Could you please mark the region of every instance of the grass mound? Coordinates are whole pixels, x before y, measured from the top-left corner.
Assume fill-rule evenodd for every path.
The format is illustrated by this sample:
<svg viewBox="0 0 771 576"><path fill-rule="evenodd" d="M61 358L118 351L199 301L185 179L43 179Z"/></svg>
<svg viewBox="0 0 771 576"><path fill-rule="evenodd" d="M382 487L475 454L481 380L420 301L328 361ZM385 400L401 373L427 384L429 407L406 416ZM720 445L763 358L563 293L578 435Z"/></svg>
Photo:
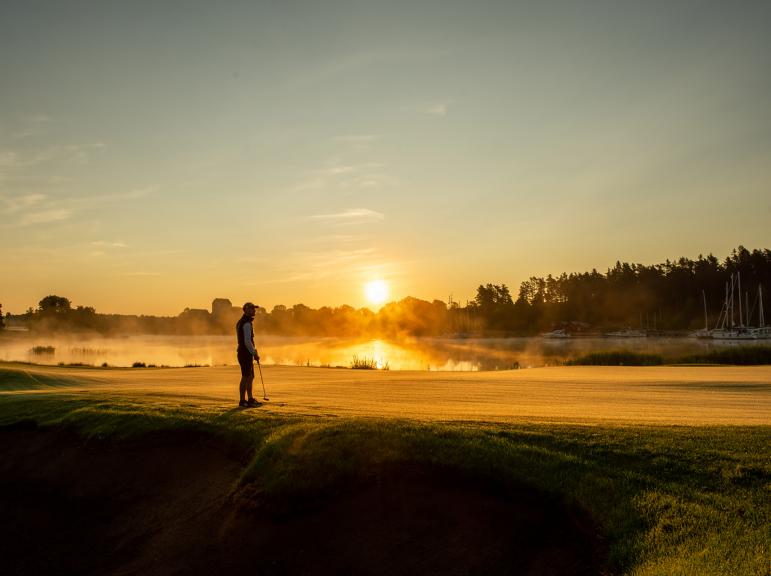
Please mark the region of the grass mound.
<svg viewBox="0 0 771 576"><path fill-rule="evenodd" d="M399 461L366 468L368 473L351 479L333 475L322 494L304 498L282 477L272 479L272 490L264 491L265 478L252 477L234 492L245 454L213 435L184 429L125 438L85 439L68 428L38 428L34 422L24 421L0 431L0 506L5 520L0 531L4 563L14 573L108 574L115 573L251 573L257 557L263 574L470 574L553 573L598 574L608 556L586 512L527 486L493 486L451 468ZM293 495L292 505L281 504L278 494Z"/></svg>

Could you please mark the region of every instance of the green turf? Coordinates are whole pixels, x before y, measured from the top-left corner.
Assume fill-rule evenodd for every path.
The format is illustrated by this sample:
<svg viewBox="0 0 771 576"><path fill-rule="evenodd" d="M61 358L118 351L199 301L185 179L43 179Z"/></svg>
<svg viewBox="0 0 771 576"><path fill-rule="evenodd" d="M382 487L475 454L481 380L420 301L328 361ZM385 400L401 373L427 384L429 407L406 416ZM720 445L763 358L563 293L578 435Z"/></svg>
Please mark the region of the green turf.
<svg viewBox="0 0 771 576"><path fill-rule="evenodd" d="M64 426L76 429L86 437L125 438L160 430L183 429L201 430L245 447L254 454L241 479L242 486L258 485L265 497L288 501L331 491L343 481L363 479L385 464L403 462L422 463L485 479L492 484L530 484L566 502L579 504L591 512L609 546L612 565L616 573L634 575L768 575L771 552L771 427L613 427L485 424L427 424L397 420L270 416L257 410L207 409L193 405L170 407L152 399L116 400L58 393L54 397L39 393L47 386L57 386L58 379L40 378L33 385L15 371L0 372L0 390L34 389L30 394L0 395L0 426L30 419L43 426Z"/></svg>

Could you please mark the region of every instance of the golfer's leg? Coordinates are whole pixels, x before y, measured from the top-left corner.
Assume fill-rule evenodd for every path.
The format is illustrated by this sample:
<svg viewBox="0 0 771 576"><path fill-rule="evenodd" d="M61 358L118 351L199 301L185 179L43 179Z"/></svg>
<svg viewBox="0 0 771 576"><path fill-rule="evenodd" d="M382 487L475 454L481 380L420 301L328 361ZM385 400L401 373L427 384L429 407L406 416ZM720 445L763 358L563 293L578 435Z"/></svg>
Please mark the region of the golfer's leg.
<svg viewBox="0 0 771 576"><path fill-rule="evenodd" d="M247 383L247 388L248 397L249 399L253 399L253 391L252 393L254 379L254 375L253 374L248 378Z"/></svg>
<svg viewBox="0 0 771 576"><path fill-rule="evenodd" d="M246 401L246 394L248 390L250 396L251 398L251 383L247 376L242 376L240 383L239 389L240 395L240 401Z"/></svg>

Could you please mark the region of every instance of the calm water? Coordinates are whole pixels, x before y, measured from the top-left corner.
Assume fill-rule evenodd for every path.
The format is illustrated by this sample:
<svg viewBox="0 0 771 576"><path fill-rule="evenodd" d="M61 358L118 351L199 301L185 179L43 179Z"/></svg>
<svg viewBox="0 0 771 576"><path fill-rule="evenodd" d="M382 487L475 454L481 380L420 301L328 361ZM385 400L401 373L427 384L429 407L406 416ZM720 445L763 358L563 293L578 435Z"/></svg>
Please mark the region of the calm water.
<svg viewBox="0 0 771 576"><path fill-rule="evenodd" d="M374 361L378 366L398 370L491 370L550 365L594 351L625 350L674 356L705 351L735 345L729 342L714 342L685 338L651 338L629 339L593 338L569 340L548 340L540 338L468 339L350 340L334 338L300 338L261 336L256 341L262 364L270 364L350 367L354 357ZM230 365L236 363L233 338L229 336L130 336L118 338L84 337L58 337L52 340L23 333L5 333L0 338L0 360L32 362L41 364L80 363L93 365L130 366L136 362L161 366L210 365ZM34 352L34 347L54 347L52 352Z"/></svg>

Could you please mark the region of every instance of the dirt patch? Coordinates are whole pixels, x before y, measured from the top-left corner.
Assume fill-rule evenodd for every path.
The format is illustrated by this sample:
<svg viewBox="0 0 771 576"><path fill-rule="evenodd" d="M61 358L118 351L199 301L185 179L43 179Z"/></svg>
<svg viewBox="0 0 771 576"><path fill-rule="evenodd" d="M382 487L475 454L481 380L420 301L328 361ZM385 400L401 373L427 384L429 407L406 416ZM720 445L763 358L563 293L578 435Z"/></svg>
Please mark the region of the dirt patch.
<svg viewBox="0 0 771 576"><path fill-rule="evenodd" d="M341 486L321 500L305 500L298 506L278 509L235 487L244 463L244 456L206 435L178 432L149 435L129 442L86 441L72 432L21 427L0 430L0 553L6 574L329 574L393 575L398 574L526 574L604 574L605 551L586 515L527 487L492 488L450 472L413 464L385 467L366 482Z"/></svg>

